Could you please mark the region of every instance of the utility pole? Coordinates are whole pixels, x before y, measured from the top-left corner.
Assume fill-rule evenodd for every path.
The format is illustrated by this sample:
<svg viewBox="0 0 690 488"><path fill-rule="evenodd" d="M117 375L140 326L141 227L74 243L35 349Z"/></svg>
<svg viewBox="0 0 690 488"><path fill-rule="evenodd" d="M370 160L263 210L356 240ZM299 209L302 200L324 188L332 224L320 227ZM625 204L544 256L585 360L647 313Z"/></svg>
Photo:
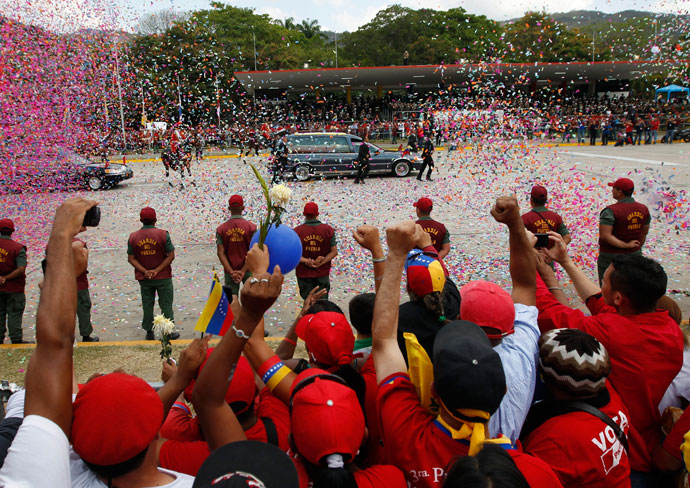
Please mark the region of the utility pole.
<svg viewBox="0 0 690 488"><path fill-rule="evenodd" d="M592 62L595 62L595 29L593 29L592 44Z"/></svg>
<svg viewBox="0 0 690 488"><path fill-rule="evenodd" d="M216 108L218 125L217 126L220 130L221 122L221 109L220 105L219 88L219 82L217 74L216 76L215 84L216 92L217 106Z"/></svg>
<svg viewBox="0 0 690 488"><path fill-rule="evenodd" d="M122 93L120 77L119 68L119 61L117 43L116 41L114 44L115 51L116 73L116 81L118 89L119 102L120 110L121 122L121 126L123 141L123 152L125 152L127 147L125 127L123 106L122 97Z"/></svg>
<svg viewBox="0 0 690 488"><path fill-rule="evenodd" d="M336 69L338 66L338 43L337 32L335 32L335 61Z"/></svg>
<svg viewBox="0 0 690 488"><path fill-rule="evenodd" d="M178 101L178 120L181 124L182 120L182 104L180 87L179 70L177 73L177 81Z"/></svg>
<svg viewBox="0 0 690 488"><path fill-rule="evenodd" d="M256 42L256 38L254 30L252 30L253 36L254 57L254 70L257 71L257 57Z"/></svg>

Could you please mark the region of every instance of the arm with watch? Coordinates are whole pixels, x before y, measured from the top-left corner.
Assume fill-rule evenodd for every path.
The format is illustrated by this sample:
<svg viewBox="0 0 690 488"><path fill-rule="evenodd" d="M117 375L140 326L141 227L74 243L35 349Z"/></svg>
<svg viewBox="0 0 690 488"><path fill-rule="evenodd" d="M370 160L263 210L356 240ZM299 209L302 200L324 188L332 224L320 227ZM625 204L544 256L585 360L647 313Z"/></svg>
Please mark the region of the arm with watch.
<svg viewBox="0 0 690 488"><path fill-rule="evenodd" d="M205 367L197 380L192 397L192 402L197 413L201 426L210 449L214 450L228 443L246 439L244 432L235 415L225 400L225 395L229 386L231 372L250 337L261 321L265 312L273 305L282 290L283 276L278 265L271 275L267 273L268 261L268 254L265 250L265 265L262 269L256 268L251 279L247 281L241 292L242 306L235 318L231 329L222 339L209 358Z"/></svg>

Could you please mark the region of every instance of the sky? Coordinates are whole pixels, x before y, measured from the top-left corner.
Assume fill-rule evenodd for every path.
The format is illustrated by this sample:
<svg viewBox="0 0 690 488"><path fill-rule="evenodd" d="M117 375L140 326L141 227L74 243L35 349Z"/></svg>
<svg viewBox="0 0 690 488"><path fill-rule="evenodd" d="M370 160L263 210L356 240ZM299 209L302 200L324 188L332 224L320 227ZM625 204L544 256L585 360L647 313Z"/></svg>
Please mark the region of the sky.
<svg viewBox="0 0 690 488"><path fill-rule="evenodd" d="M506 20L519 17L527 10L545 10L552 13L574 10L595 10L612 13L628 9L687 14L690 7L690 0L570 0L566 2L559 0L443 0L301 0L294 1L276 0L232 0L225 2L235 6L254 8L257 13L265 13L276 19L292 17L298 22L307 19L317 19L323 30L352 31L372 20L377 12L395 3L416 9L425 8L445 10L460 6L472 14L484 15L495 20ZM196 10L210 7L211 0L0 0L0 13L58 30L73 30L80 27L93 27L112 26L112 18L118 18L117 23L126 30L130 30L142 15L170 8L180 11Z"/></svg>
<svg viewBox="0 0 690 488"><path fill-rule="evenodd" d="M566 3L562 0L467 0L463 1L441 0L400 0L396 1L376 0L300 0L289 2L283 0L234 0L226 3L240 7L250 7L255 9L257 13L266 13L275 18L281 19L291 17L299 21L309 18L318 20L324 30L352 31L371 20L379 10L396 3L413 8L449 9L460 6L472 14L483 15L495 20L506 20L519 17L527 10L545 10L549 12L560 12L574 10L596 10L611 13L629 9L673 13L687 14L690 7L690 1L686 0L570 0ZM138 12L150 12L167 8L190 10L210 7L210 1L204 0L121 0Z"/></svg>

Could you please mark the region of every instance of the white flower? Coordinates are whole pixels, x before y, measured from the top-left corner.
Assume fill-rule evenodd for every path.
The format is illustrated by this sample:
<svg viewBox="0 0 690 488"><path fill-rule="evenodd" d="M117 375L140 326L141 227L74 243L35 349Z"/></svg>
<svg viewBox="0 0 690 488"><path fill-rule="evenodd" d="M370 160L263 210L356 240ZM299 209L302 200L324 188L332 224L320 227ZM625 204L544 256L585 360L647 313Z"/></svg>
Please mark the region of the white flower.
<svg viewBox="0 0 690 488"><path fill-rule="evenodd" d="M153 323L155 332L161 337L164 335L170 334L174 331L175 325L172 321L168 319L163 315L158 315L154 317Z"/></svg>
<svg viewBox="0 0 690 488"><path fill-rule="evenodd" d="M272 187L269 192L270 197L273 205L281 208L285 208L290 199L292 191L289 188L282 184L280 184Z"/></svg>

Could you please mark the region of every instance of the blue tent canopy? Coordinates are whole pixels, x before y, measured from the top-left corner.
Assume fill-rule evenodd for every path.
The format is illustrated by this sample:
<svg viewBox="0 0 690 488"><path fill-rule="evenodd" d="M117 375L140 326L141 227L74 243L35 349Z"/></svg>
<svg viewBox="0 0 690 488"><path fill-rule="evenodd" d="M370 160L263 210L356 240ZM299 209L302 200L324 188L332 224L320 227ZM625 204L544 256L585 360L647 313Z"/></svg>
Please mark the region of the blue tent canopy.
<svg viewBox="0 0 690 488"><path fill-rule="evenodd" d="M690 96L690 88L680 86L676 85L668 85L668 86L661 88L656 89L656 94L666 94L667 101L669 100L672 93L676 93L681 92L686 94L686 96Z"/></svg>

